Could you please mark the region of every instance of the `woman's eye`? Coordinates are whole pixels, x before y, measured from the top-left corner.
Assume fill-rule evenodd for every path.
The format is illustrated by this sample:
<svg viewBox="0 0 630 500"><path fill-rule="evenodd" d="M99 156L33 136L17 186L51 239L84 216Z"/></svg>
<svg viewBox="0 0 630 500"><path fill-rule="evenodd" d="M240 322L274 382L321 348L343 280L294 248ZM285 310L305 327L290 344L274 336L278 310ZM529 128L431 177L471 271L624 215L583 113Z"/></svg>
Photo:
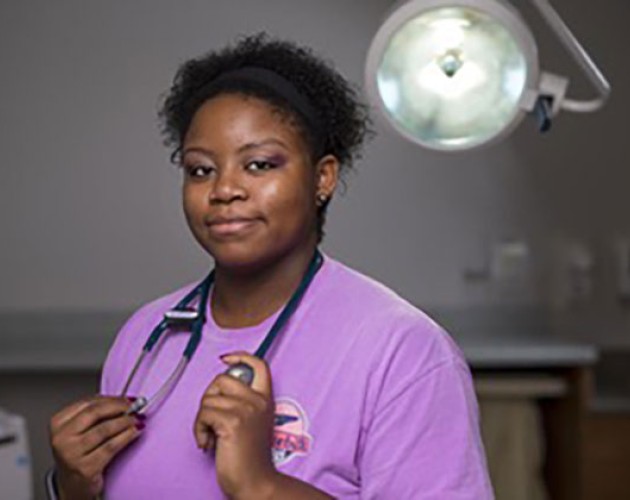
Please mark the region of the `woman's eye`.
<svg viewBox="0 0 630 500"><path fill-rule="evenodd" d="M276 166L274 163L264 160L256 160L248 162L246 166L246 170L255 172L260 171L264 171L272 169Z"/></svg>
<svg viewBox="0 0 630 500"><path fill-rule="evenodd" d="M189 166L185 166L185 172L188 177L199 178L207 176L211 174L214 169L211 167L199 165L193 165Z"/></svg>

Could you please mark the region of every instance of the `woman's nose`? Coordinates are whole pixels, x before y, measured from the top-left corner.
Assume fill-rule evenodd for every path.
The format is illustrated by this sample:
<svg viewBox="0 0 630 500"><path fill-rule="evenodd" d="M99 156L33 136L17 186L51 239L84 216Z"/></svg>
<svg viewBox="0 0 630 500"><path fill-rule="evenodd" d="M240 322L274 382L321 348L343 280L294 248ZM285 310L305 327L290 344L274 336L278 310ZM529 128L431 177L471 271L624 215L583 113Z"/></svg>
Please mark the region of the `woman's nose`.
<svg viewBox="0 0 630 500"><path fill-rule="evenodd" d="M242 200L247 198L247 192L244 186L242 177L236 169L222 169L217 174L210 193L210 203L228 203L238 199Z"/></svg>

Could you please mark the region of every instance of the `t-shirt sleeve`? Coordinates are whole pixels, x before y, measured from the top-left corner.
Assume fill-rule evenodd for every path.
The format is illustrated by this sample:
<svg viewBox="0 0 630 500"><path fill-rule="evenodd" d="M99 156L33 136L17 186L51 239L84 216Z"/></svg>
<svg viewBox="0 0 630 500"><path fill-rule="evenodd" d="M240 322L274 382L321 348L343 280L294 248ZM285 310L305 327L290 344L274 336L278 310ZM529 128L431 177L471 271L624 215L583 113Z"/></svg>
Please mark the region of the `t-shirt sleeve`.
<svg viewBox="0 0 630 500"><path fill-rule="evenodd" d="M438 361L430 367L402 384L392 383L390 388L385 387L386 398L376 406L366 433L360 463L362 491L361 498L365 500L399 498L425 500L487 500L493 498L479 428L478 409L469 369L464 361L456 355Z"/></svg>

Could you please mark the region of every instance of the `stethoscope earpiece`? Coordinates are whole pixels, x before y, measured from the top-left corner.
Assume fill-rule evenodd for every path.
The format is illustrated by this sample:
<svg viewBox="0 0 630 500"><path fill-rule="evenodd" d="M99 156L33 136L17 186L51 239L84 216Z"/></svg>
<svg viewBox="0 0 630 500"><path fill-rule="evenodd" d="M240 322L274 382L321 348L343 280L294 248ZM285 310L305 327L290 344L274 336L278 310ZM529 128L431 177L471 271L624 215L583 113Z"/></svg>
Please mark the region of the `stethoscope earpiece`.
<svg viewBox="0 0 630 500"><path fill-rule="evenodd" d="M148 405L148 399L145 397L138 397L132 404L125 413L125 415L129 415L138 414Z"/></svg>

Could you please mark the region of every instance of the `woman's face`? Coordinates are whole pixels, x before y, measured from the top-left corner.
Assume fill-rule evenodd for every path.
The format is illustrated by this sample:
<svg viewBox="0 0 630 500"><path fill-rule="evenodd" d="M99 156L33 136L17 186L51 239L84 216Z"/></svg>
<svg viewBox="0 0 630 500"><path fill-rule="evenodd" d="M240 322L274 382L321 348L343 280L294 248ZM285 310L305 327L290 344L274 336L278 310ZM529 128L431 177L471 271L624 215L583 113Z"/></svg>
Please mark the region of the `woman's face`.
<svg viewBox="0 0 630 500"><path fill-rule="evenodd" d="M218 266L245 269L268 265L294 252L311 252L317 240L316 227L317 194L331 195L336 181L336 161L329 160L313 166L303 139L299 132L285 117L263 100L235 94L223 94L208 100L195 113L183 144L182 163L184 176L183 189L183 204L187 221L195 238L206 251L213 256ZM334 163L334 180L330 174L330 163Z"/></svg>

